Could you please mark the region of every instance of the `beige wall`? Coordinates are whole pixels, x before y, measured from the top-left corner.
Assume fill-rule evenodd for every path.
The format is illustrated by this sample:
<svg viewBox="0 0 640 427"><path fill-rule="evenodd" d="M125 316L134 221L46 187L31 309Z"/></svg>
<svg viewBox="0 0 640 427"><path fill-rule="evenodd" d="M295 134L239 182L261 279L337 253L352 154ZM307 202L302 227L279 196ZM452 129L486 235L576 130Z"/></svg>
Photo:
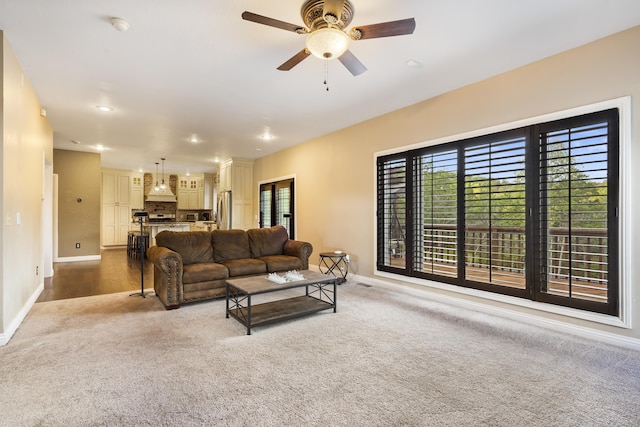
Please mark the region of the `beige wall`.
<svg viewBox="0 0 640 427"><path fill-rule="evenodd" d="M40 113L41 107L16 57L4 35L1 31L2 41L2 110L1 114L2 146L0 153L2 164L0 201L2 210L0 269L2 273L0 287L1 306L0 345L10 337L38 295L43 285L42 217L44 188L44 163L52 163L53 132L48 122Z"/></svg>
<svg viewBox="0 0 640 427"><path fill-rule="evenodd" d="M296 175L297 238L311 242L315 248L311 261L317 264L317 254L322 251L339 249L349 252L353 260L351 271L367 278L374 278L375 169L373 153L491 127L624 96L632 96L633 128L640 129L640 26L618 34L460 89L302 144L256 161L254 171L255 184L275 177ZM580 327L599 329L614 335L640 338L640 325L631 330L592 323L551 314L529 311L550 320L574 324ZM632 253L640 254L640 217L638 213L640 197L640 184L631 189L632 228L628 230ZM527 309L434 289L439 294L526 313ZM632 165L640 164L639 139L634 133L631 148ZM633 319L640 319L640 301L633 301ZM631 180L634 184L640 182L640 168L633 168ZM640 263L631 266L632 277L640 278ZM640 294L640 285L636 280L633 284L633 294Z"/></svg>
<svg viewBox="0 0 640 427"><path fill-rule="evenodd" d="M54 154L54 173L58 175L58 258L92 256L100 256L100 205L101 183L101 158L99 154L55 149ZM80 243L80 249L75 248L76 243Z"/></svg>

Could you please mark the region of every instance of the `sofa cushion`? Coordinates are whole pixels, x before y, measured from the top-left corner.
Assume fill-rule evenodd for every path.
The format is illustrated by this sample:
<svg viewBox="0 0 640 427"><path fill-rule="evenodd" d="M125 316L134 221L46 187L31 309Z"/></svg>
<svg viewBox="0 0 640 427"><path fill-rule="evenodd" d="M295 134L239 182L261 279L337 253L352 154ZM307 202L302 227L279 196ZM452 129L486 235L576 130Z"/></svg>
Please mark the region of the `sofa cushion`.
<svg viewBox="0 0 640 427"><path fill-rule="evenodd" d="M298 270L302 269L302 262L300 258L292 256L284 255L272 255L258 258L260 260L266 263L267 267L267 272L280 272L285 271Z"/></svg>
<svg viewBox="0 0 640 427"><path fill-rule="evenodd" d="M213 248L213 257L215 262L221 262L229 260L251 258L251 254L248 237L245 231L241 230L215 230L211 232L211 245Z"/></svg>
<svg viewBox="0 0 640 427"><path fill-rule="evenodd" d="M166 247L180 254L182 258L183 265L188 265L198 263L209 263L213 262L213 253L211 245L211 233L206 231L192 232L183 232L163 231L155 235L156 245Z"/></svg>
<svg viewBox="0 0 640 427"><path fill-rule="evenodd" d="M229 278L229 270L223 265L209 262L211 263L201 263L186 265L184 264L182 280L184 284L202 282L225 279Z"/></svg>
<svg viewBox="0 0 640 427"><path fill-rule="evenodd" d="M288 233L285 227L281 226L275 226L268 228L263 228L247 230L247 234L249 239L252 255L256 258L273 255L282 255L285 242L288 240Z"/></svg>
<svg viewBox="0 0 640 427"><path fill-rule="evenodd" d="M234 277L247 275L267 273L267 269L266 265L263 261L256 259L248 258L246 259L237 259L225 261L221 262L224 266L228 268L230 277Z"/></svg>

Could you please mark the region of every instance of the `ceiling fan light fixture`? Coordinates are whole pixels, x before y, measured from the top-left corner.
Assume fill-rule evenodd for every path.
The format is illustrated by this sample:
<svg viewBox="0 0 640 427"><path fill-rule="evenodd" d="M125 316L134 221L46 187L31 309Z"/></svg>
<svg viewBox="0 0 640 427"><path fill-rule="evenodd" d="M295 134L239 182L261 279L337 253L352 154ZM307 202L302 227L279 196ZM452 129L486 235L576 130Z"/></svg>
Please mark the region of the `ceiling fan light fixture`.
<svg viewBox="0 0 640 427"><path fill-rule="evenodd" d="M332 28L321 28L310 33L307 37L305 45L308 51L315 56L321 59L331 59L340 57L341 55L345 53L349 46L350 37L344 32L338 29Z"/></svg>
<svg viewBox="0 0 640 427"><path fill-rule="evenodd" d="M113 26L117 31L122 32L126 32L129 28L129 23L123 19L115 17L114 16L111 20L112 27Z"/></svg>

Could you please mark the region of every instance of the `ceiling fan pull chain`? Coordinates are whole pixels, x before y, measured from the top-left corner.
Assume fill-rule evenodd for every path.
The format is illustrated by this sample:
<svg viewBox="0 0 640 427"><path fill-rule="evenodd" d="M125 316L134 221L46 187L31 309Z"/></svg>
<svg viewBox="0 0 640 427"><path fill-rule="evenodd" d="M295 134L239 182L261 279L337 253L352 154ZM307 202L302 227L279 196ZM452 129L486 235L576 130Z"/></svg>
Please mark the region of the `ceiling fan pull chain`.
<svg viewBox="0 0 640 427"><path fill-rule="evenodd" d="M324 84L326 88L326 91L329 91L328 80L328 59L325 59L324 70L324 75L325 73L324 80Z"/></svg>

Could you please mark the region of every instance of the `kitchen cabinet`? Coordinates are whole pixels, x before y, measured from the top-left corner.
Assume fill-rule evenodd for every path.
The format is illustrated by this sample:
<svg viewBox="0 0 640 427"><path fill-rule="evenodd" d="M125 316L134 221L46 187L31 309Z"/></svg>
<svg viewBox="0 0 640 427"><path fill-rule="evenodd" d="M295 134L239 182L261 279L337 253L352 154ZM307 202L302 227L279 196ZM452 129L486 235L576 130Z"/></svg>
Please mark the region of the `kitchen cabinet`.
<svg viewBox="0 0 640 427"><path fill-rule="evenodd" d="M178 182L176 194L177 198L177 209L184 210L188 209L189 204L188 200L189 188L189 181L188 177L178 176Z"/></svg>
<svg viewBox="0 0 640 427"><path fill-rule="evenodd" d="M235 229L247 229L256 227L257 223L253 219L253 161L244 159L232 158L222 162L220 169L220 192L225 191L231 191L231 199L232 203L231 216L231 227Z"/></svg>
<svg viewBox="0 0 640 427"><path fill-rule="evenodd" d="M203 181L204 185L203 186L203 195L202 193L203 201L203 210L215 210L214 189L214 176L210 174L205 174Z"/></svg>
<svg viewBox="0 0 640 427"><path fill-rule="evenodd" d="M144 181L142 173L133 173L131 176L131 209L144 209Z"/></svg>
<svg viewBox="0 0 640 427"><path fill-rule="evenodd" d="M132 221L131 216L132 203L131 194L131 172L127 171L109 170L103 170L102 175L102 210L101 242L102 246L127 245L127 235Z"/></svg>
<svg viewBox="0 0 640 427"><path fill-rule="evenodd" d="M202 180L201 176L196 175L192 176L178 176L178 188L177 192L178 202L177 208L180 210L192 210L203 209L203 203L199 200L198 193L202 185Z"/></svg>
<svg viewBox="0 0 640 427"><path fill-rule="evenodd" d="M219 167L219 174L220 178L219 187L219 192L228 191L232 191L232 181L231 177L232 169L233 159L230 159L221 163Z"/></svg>
<svg viewBox="0 0 640 427"><path fill-rule="evenodd" d="M211 210L214 208L213 203L213 176L209 174L197 174L190 176L178 176L178 186L177 195L178 201L177 208L180 210Z"/></svg>

